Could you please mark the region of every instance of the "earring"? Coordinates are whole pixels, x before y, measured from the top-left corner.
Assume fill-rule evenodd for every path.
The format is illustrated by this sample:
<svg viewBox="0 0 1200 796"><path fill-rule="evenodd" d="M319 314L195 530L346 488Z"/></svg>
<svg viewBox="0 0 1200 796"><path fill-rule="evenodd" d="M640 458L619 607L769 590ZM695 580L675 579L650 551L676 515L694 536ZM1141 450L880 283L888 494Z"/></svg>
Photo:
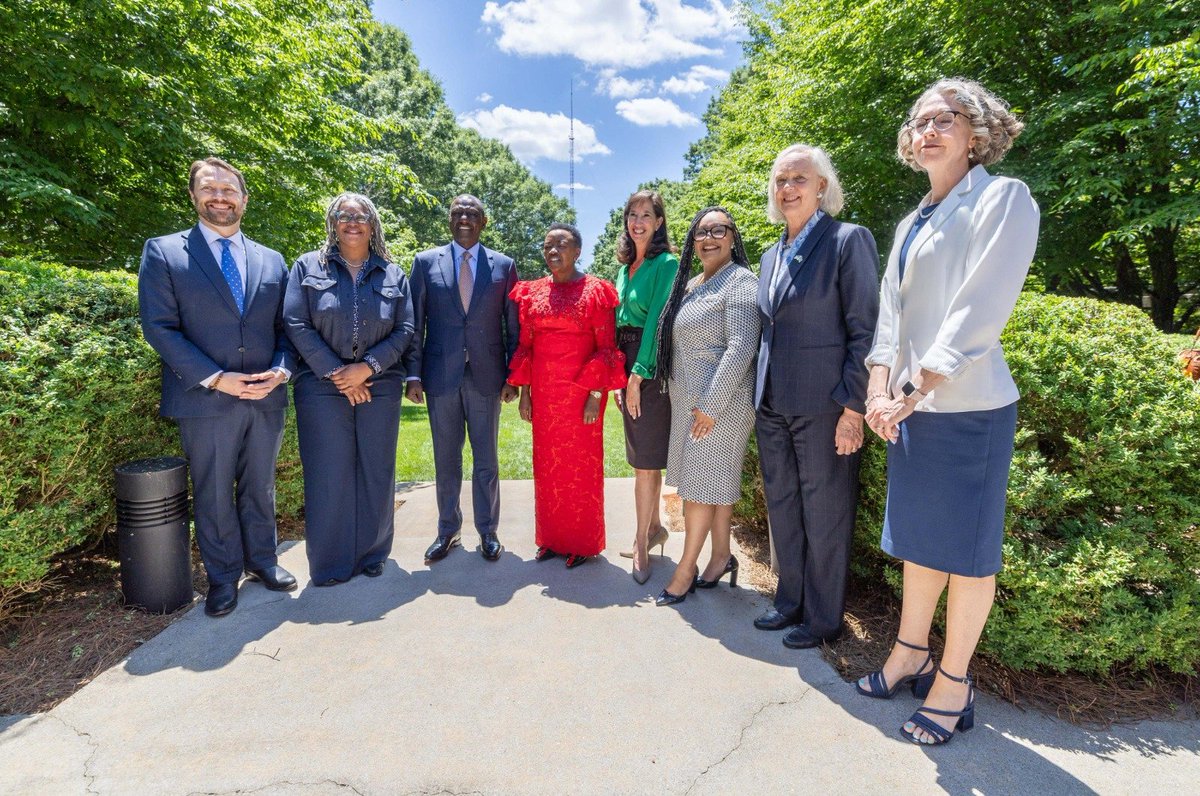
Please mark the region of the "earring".
<svg viewBox="0 0 1200 796"><path fill-rule="evenodd" d="M824 194L822 192L818 192L816 196L817 196L818 199L824 198L823 197Z"/></svg>

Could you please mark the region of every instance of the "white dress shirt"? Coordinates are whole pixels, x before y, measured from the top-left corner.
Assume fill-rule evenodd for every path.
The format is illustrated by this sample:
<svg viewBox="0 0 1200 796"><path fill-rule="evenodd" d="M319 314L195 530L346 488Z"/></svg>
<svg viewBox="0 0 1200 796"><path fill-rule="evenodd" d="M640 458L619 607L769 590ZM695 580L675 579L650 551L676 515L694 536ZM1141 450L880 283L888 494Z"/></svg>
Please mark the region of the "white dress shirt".
<svg viewBox="0 0 1200 796"><path fill-rule="evenodd" d="M241 279L244 295L247 284L247 258L245 238L240 228L234 235L228 238L231 244L229 248ZM201 220L199 227L218 265L220 264L223 252L223 248L219 242L226 238ZM204 388L210 388L211 384L223 370L212 374L200 383ZM273 369L284 375L285 380L290 380L291 372L285 368L280 367Z"/></svg>

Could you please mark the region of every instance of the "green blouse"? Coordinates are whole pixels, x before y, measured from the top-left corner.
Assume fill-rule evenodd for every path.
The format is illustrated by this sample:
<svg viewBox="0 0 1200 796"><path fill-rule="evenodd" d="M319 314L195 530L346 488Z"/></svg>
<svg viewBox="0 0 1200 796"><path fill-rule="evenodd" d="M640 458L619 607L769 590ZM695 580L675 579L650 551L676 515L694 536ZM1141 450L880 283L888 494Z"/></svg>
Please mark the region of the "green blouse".
<svg viewBox="0 0 1200 796"><path fill-rule="evenodd" d="M616 313L617 326L639 327L644 330L632 372L646 379L654 379L657 359L656 335L659 319L669 297L679 266L679 258L667 250L642 263L630 279L628 265L623 265L617 274L616 287L620 300Z"/></svg>

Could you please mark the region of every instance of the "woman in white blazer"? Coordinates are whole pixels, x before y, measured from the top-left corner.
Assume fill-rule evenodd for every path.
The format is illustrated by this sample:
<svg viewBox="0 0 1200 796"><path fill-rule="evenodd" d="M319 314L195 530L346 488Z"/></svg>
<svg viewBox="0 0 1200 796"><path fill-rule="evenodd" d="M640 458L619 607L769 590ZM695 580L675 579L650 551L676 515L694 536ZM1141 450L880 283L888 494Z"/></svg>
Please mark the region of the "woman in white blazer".
<svg viewBox="0 0 1200 796"><path fill-rule="evenodd" d="M870 370L866 418L870 428L888 442L888 495L882 538L882 549L904 561L903 607L898 639L883 669L859 680L859 693L888 699L906 684L925 702L901 729L916 744L947 743L956 729L970 730L974 719L974 692L966 672L995 596L995 574L1000 570L1008 474L1012 456L1018 394L998 340L1022 289L1036 246L1040 213L1026 186L1017 180L989 175L984 167L1001 160L1023 127L1001 100L975 81L952 78L934 83L914 104L898 135L898 155L911 167L928 175L931 189L916 210L899 224L881 287L880 315L872 348L865 361ZM928 632L943 591L947 592L946 643L940 665L934 666L928 648Z"/></svg>

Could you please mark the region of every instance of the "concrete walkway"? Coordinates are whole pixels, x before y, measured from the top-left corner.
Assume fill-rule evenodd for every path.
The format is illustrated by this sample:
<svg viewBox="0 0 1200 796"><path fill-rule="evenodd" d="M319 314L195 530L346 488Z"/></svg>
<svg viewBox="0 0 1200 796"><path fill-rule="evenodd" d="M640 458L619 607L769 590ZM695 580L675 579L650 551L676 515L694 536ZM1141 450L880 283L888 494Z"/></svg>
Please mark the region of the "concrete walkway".
<svg viewBox="0 0 1200 796"><path fill-rule="evenodd" d="M402 488L394 554L382 578L280 595L246 583L236 613L216 621L198 607L50 713L15 721L0 733L0 794L218 794L799 793L1200 793L1200 722L1161 722L1091 732L981 696L975 729L946 747L925 750L900 739L896 730L918 704L907 696L884 702L860 697L814 651L792 652L750 624L767 602L752 590L726 588L695 594L678 608L657 608L648 599L661 589L674 563L658 557L652 580L639 587L616 552L632 535L632 481L607 483L610 554L571 572L560 561L533 562L532 482L504 482L501 537L507 549L498 563L486 563L470 545L429 568L422 561L436 517L431 485ZM303 545L284 551L281 562L304 582L308 578ZM667 558L679 555L683 534L672 535Z"/></svg>

